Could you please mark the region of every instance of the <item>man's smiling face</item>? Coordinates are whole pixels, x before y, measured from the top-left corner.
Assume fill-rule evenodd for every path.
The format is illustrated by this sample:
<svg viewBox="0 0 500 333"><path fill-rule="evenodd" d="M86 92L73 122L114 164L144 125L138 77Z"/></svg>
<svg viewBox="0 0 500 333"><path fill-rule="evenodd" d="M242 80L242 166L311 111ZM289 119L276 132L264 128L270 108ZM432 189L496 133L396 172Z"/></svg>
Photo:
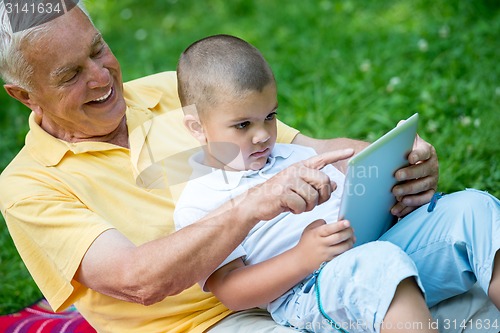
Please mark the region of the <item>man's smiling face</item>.
<svg viewBox="0 0 500 333"><path fill-rule="evenodd" d="M76 7L67 13L48 23L48 32L42 32L42 36L25 47L24 54L33 67L32 88L29 92L30 107L41 121L42 128L57 138L72 142L96 139L107 136L118 128L123 123L126 107L123 95L123 83L119 64L100 34L81 10Z"/></svg>

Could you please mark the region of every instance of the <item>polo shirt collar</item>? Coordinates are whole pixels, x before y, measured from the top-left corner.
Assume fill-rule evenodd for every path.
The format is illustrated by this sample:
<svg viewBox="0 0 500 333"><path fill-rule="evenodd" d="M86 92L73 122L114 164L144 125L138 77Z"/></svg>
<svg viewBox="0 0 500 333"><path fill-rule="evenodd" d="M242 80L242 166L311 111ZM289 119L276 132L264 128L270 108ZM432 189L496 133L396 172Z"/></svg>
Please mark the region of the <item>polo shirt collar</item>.
<svg viewBox="0 0 500 333"><path fill-rule="evenodd" d="M29 115L29 126L30 130L26 136L25 145L33 158L46 167L54 166L60 163L64 156L69 152L74 154L78 154L90 151L103 151L117 148L117 146L115 145L103 142L83 142L73 143L58 139L51 135L41 128L39 124L35 120L34 112Z"/></svg>
<svg viewBox="0 0 500 333"><path fill-rule="evenodd" d="M153 87L143 86L136 87L133 89L128 89L125 85L124 92L124 96L127 106L134 108L147 109L152 109L156 107L160 102L163 92ZM151 117L147 117L142 120L146 120ZM134 125L139 125L142 123L140 122ZM126 123L129 123L128 119ZM131 131L129 128L129 132Z"/></svg>
<svg viewBox="0 0 500 333"><path fill-rule="evenodd" d="M189 163L193 171L191 178L199 182L212 189L221 191L228 190L232 190L239 186L242 180L246 177L260 177L268 179L275 175L278 171L273 167L282 160L286 160L294 151L290 149L283 149L282 145L276 144L263 169L257 170L231 171L214 168L202 164L203 152L196 153L189 159Z"/></svg>
<svg viewBox="0 0 500 333"><path fill-rule="evenodd" d="M34 113L32 112L29 117L29 126L30 130L27 135L25 141L25 146L36 161L45 166L53 166L58 164L69 150L69 149L65 142L52 136L42 129L38 123L36 123Z"/></svg>

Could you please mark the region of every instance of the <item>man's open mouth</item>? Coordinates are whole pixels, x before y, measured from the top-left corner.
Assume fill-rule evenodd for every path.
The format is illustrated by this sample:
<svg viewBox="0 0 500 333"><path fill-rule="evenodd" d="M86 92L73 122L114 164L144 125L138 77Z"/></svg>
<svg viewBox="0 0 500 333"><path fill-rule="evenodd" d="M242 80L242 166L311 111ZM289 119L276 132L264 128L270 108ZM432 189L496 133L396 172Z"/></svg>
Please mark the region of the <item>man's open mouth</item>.
<svg viewBox="0 0 500 333"><path fill-rule="evenodd" d="M112 96L113 92L113 87L111 87L109 91L104 95L103 96L89 102L87 103L93 103L91 104L100 103L104 103Z"/></svg>

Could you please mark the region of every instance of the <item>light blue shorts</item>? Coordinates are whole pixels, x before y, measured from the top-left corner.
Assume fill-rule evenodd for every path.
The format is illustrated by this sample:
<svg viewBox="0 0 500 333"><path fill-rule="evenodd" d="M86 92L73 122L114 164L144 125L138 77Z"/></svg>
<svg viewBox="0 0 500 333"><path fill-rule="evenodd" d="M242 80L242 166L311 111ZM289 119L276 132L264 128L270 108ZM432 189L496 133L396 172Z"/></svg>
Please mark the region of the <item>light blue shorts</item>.
<svg viewBox="0 0 500 333"><path fill-rule="evenodd" d="M398 247L389 242L376 241L359 246L342 254L324 265L320 271L316 281L314 275L308 278L294 288L287 294L270 304L268 308L274 320L282 325L289 326L309 332L334 332L343 330L349 332L377 332L391 302L396 289L399 284L403 279L413 276L418 279L417 268L408 255Z"/></svg>
<svg viewBox="0 0 500 333"><path fill-rule="evenodd" d="M492 274L494 257L500 247L500 201L487 193L474 190L466 190L441 197L432 213L427 211L427 205L420 208L401 220L376 242L368 243L348 251L324 265L311 289L313 275L270 304L268 309L276 322L302 330L312 332L380 332L380 324L384 318L398 285L403 279L413 276L425 295L426 301L429 307L443 300L469 290L476 281L487 293Z"/></svg>
<svg viewBox="0 0 500 333"><path fill-rule="evenodd" d="M427 213L427 205L408 215L379 239L392 242L402 248L416 264L420 278L426 292L426 300L429 307L434 305L443 300L468 291L477 280L479 285L487 294L493 270L494 256L500 248L500 201L496 198L487 193L471 189L446 195L439 199L433 211Z"/></svg>

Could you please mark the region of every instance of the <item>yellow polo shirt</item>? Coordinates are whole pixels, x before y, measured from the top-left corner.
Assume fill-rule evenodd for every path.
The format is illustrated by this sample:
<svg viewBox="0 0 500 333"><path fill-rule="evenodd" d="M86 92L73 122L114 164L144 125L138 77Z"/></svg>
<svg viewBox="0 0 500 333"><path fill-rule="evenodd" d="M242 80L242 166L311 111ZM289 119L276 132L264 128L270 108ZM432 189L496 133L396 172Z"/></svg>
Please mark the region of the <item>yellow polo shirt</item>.
<svg viewBox="0 0 500 333"><path fill-rule="evenodd" d="M175 72L165 72L125 83L125 97L127 104L127 121L129 132L130 150L107 143L91 142L69 143L50 136L30 117L30 128L24 147L0 176L0 208L20 255L40 289L57 312L73 303L92 325L100 332L201 332L230 313L212 294L202 292L197 284L177 295L150 306L146 306L117 300L89 289L72 279L85 253L94 240L105 230L116 228L137 245L162 237L173 232L174 188L186 180L191 173L184 161L199 145L182 125L182 114L177 94ZM279 123L279 142L291 142L298 131Z"/></svg>

